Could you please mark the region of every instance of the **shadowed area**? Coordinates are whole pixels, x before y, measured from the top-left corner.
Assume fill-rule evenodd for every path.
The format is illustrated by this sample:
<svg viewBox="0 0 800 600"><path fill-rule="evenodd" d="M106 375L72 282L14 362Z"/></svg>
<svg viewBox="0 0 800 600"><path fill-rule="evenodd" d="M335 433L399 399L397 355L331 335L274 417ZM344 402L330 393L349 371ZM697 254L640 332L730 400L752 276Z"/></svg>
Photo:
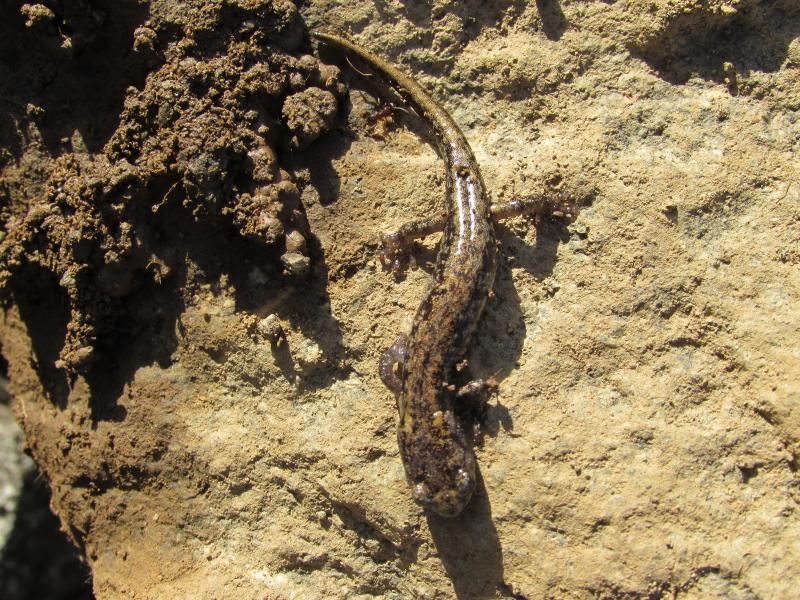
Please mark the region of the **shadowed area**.
<svg viewBox="0 0 800 600"><path fill-rule="evenodd" d="M722 82L728 77L732 93L736 93L735 83L730 81L731 65L735 71L746 75L751 71L776 72L786 60L789 46L800 33L800 6L793 0L781 0L773 2L761 2L750 0L740 3L736 10L715 12L699 10L682 13L673 18L653 37L631 48L632 52L647 62L663 78L672 83L684 83L694 74L708 80Z"/></svg>

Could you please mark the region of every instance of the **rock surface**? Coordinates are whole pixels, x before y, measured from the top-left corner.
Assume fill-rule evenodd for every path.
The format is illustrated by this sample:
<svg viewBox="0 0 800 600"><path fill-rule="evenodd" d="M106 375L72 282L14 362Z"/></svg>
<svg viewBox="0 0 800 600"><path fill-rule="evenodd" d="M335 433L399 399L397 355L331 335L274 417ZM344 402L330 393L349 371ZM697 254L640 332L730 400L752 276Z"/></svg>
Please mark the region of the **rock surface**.
<svg viewBox="0 0 800 600"><path fill-rule="evenodd" d="M45 482L38 472L32 460L22 452L22 434L7 403L6 381L0 378L0 596L5 600L32 600L42 598L57 600L87 600L92 598L91 575L71 544L59 529L59 522L49 509L50 494Z"/></svg>
<svg viewBox="0 0 800 600"><path fill-rule="evenodd" d="M7 298L0 331L17 413L34 457L52 484L54 508L92 566L97 598L661 598L791 598L800 578L797 459L800 452L800 118L800 10L794 0L711 0L479 2L304 2L234 0L154 2L43 4L49 11L28 9L0 23L2 50L25 43L30 57L0 64L13 86L0 114L2 270ZM448 108L471 142L495 201L546 191L563 191L584 205L574 224L511 221L497 228L502 264L469 363L474 374L499 380L479 457L481 492L464 514L450 521L424 515L411 499L395 445L395 402L376 374L379 356L408 322L425 291L435 256L435 238L421 243L400 281L379 267L377 234L441 209L442 167L418 120L397 110L387 118L381 95L332 51L314 60L302 27L345 32L413 75ZM352 87L344 100L340 71L326 63L338 63ZM330 98L340 97L338 118L330 121ZM303 129L300 114L320 115Z"/></svg>

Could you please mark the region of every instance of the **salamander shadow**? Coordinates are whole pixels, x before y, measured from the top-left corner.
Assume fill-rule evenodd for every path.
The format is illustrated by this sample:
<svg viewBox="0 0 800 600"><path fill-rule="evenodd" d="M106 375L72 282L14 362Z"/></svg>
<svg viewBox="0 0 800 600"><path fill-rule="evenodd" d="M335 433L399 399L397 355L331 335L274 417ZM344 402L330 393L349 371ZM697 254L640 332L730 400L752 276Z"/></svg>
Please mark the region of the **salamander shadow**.
<svg viewBox="0 0 800 600"><path fill-rule="evenodd" d="M426 513L427 522L437 551L445 569L453 584L454 591L458 600L477 600L496 597L497 591L507 591L507 586L504 581L503 558L499 537L492 518L491 507L482 477L478 472L478 486L473 500L459 516L451 519L441 517L433 513Z"/></svg>
<svg viewBox="0 0 800 600"><path fill-rule="evenodd" d="M556 263L558 246L569 240L568 223L563 221L544 221L536 225L536 245L531 245L504 224L496 226L496 232L501 244L492 298L488 301L468 358L471 378L486 380L492 376L499 384L518 366L527 334L528 325L522 307L522 300L514 280L511 264L521 267L535 282L528 286L533 293L537 294L536 285L552 275ZM482 425L483 433L492 437L496 436L500 430L510 431L514 428L512 418L506 407L496 401L489 403Z"/></svg>

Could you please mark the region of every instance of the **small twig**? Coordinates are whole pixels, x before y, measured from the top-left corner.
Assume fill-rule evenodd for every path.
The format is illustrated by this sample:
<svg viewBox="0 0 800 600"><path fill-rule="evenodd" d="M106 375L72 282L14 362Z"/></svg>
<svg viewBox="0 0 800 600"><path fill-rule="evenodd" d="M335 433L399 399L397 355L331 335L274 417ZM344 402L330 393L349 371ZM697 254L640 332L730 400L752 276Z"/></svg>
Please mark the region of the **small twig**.
<svg viewBox="0 0 800 600"><path fill-rule="evenodd" d="M352 69L364 77L368 78L374 76L370 73L365 73L356 68L350 60L349 57L345 57L346 60Z"/></svg>

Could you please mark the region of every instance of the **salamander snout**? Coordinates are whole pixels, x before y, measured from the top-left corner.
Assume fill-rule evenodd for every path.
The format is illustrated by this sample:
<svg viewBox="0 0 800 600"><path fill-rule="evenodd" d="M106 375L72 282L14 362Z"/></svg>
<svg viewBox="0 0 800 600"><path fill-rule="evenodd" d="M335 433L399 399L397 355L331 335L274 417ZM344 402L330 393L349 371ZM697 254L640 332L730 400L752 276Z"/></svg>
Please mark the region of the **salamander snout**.
<svg viewBox="0 0 800 600"><path fill-rule="evenodd" d="M450 485L445 486L435 491L431 490L429 484L422 482L417 484L414 488L413 496L417 502L444 517L454 517L461 513L470 501L475 490L475 476L471 474L465 469L459 468L456 472L453 480Z"/></svg>

